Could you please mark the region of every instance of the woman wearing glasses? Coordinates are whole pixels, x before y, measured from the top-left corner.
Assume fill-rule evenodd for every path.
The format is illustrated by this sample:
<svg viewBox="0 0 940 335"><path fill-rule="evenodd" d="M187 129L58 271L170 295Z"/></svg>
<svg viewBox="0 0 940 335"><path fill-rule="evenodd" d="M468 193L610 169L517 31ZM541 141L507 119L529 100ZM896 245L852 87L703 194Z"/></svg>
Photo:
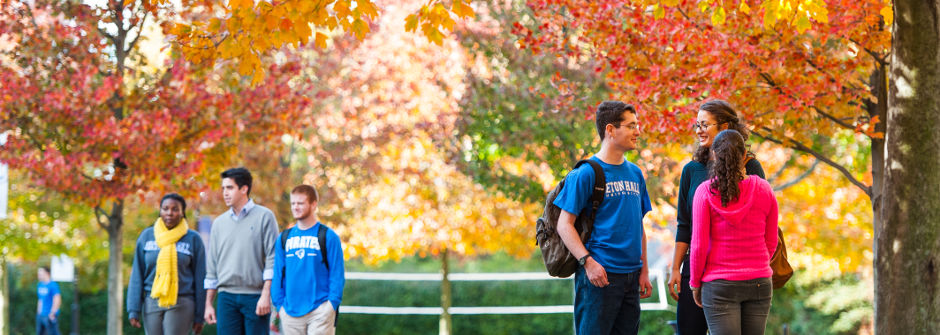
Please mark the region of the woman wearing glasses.
<svg viewBox="0 0 940 335"><path fill-rule="evenodd" d="M689 251L692 238L693 211L692 206L695 193L700 184L707 180L709 175L709 168L713 161L711 146L719 131L730 129L739 132L746 142L749 133L731 105L727 101L715 99L706 102L700 106L696 121L693 126L699 145L690 162L685 165L681 175L677 211L677 230L673 264L668 286L670 294L678 303L677 310L677 321L680 335L705 335L708 329L704 312L695 302L689 285L690 277ZM765 178L761 164L755 159L753 153L747 152L746 175L754 175Z"/></svg>

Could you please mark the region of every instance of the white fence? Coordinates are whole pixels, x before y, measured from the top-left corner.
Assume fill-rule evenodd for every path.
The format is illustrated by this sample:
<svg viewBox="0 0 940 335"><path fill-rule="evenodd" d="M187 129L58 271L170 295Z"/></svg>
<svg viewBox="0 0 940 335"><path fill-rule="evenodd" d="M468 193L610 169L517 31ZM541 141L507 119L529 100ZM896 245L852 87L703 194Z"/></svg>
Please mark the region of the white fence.
<svg viewBox="0 0 940 335"><path fill-rule="evenodd" d="M493 306L471 307L449 307L449 313L454 315L507 314L544 314L573 313L573 305L527 306ZM521 272L517 273L453 273L448 276L450 281L520 281L543 280L560 280L571 281L573 286L573 277L567 278L560 278L552 277L542 272ZM440 315L444 310L440 307L394 307L372 306L344 306L340 309L342 313L368 314L409 315ZM439 273L387 273L365 272L346 272L346 280L420 281L441 281L443 276ZM657 291L658 302L650 303L641 303L641 310L664 310L668 309L664 272L658 269L650 269L650 279Z"/></svg>

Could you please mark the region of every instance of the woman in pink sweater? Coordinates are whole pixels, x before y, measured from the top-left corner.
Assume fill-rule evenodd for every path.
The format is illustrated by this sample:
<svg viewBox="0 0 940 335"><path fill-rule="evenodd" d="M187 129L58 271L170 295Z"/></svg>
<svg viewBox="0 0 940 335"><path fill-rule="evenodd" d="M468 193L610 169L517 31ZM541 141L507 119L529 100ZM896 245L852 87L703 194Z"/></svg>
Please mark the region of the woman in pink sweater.
<svg viewBox="0 0 940 335"><path fill-rule="evenodd" d="M768 182L756 176L745 175L746 148L743 137L735 130L725 130L716 135L711 148L714 161L710 168L709 180L701 184L696 191L693 202L693 231L690 258L691 276L690 285L696 303L704 309L709 329L715 335L763 334L771 303L772 291L770 260L777 243L777 225L778 207L773 191Z"/></svg>

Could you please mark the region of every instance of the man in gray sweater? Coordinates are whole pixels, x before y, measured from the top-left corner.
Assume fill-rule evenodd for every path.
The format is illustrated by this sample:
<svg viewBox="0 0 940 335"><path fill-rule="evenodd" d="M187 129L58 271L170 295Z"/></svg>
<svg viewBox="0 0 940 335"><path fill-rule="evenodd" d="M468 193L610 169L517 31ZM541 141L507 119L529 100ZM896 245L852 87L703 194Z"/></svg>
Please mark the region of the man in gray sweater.
<svg viewBox="0 0 940 335"><path fill-rule="evenodd" d="M274 248L278 233L278 225L272 210L256 204L249 197L252 184L251 172L244 168L233 168L222 173L222 188L224 201L231 209L220 215L214 220L211 228L205 280L206 295L205 319L208 324L217 324L217 334L267 334L271 309L270 287L273 276ZM218 310L212 306L218 292Z"/></svg>

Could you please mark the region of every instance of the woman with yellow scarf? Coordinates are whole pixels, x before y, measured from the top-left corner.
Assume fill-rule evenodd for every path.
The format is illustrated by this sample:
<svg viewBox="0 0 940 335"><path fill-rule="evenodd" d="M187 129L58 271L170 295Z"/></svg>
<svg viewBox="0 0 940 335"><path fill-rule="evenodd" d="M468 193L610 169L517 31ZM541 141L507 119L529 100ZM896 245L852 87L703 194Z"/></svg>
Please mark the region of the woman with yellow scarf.
<svg viewBox="0 0 940 335"><path fill-rule="evenodd" d="M152 335L200 333L203 327L203 317L206 293L203 287L205 276L205 250L201 236L196 232L189 229L185 216L186 203L183 197L173 192L161 198L159 216L153 226L146 228L137 239L133 264L127 295L127 309L131 325L140 328L142 323L147 335Z"/></svg>

